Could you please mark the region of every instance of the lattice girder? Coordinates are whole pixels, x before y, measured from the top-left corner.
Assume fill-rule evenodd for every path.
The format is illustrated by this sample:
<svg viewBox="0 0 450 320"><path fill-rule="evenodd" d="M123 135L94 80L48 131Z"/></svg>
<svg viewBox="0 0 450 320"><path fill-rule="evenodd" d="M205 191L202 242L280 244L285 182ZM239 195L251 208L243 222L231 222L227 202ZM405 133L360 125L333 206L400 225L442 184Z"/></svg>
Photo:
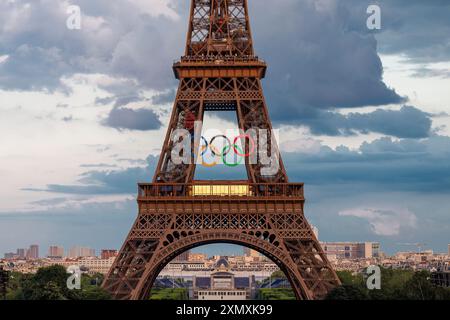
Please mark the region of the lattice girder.
<svg viewBox="0 0 450 320"><path fill-rule="evenodd" d="M193 144L191 152L192 156L191 165L173 165L171 159L172 150L174 145L170 138L176 129L185 129L195 135L193 121L187 122L185 120L188 114L194 121L203 121L205 110L213 108L215 104L224 103L228 106L234 106L238 118L239 129L244 132L255 128L268 131L268 152L278 153L278 147L272 143L271 135L272 131L266 104L262 92L262 88L259 78L211 78L193 79L189 78L181 81L171 121L169 125L166 141L163 148L154 181L166 183L173 182L191 182L194 178L196 166L194 156L196 152ZM261 164L247 164L248 177L253 182L276 182L283 183L288 181L285 171L283 161L279 158L278 172L272 176L264 176L261 172Z"/></svg>
<svg viewBox="0 0 450 320"><path fill-rule="evenodd" d="M253 55L253 47L248 15L248 8L246 0L237 1L235 0L213 0L209 1L201 0L191 0L191 16L189 24L189 29L186 47L186 56L236 55L239 56L248 56Z"/></svg>
<svg viewBox="0 0 450 320"><path fill-rule="evenodd" d="M243 198L231 200L218 199L198 200L185 198L177 200L139 200L140 213L130 234L105 283L105 288L121 299L143 299L148 298L151 288L149 284L153 282L163 267L179 254L191 248L211 243L232 243L254 248L272 259L287 275L298 298L303 299L315 299L324 297L329 290L336 285L335 275L318 244L317 240L303 214L303 198L265 199Z"/></svg>

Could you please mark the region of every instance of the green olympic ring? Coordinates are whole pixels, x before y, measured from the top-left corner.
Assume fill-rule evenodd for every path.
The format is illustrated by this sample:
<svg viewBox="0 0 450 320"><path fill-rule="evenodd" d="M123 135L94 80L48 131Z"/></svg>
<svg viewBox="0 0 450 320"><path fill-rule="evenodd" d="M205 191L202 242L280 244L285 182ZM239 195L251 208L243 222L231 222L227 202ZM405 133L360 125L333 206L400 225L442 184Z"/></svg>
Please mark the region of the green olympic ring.
<svg viewBox="0 0 450 320"><path fill-rule="evenodd" d="M229 167L235 167L239 166L242 162L243 158L241 156L240 161L236 162L238 163L231 164L226 161L226 156L232 147L234 148L232 149L237 149L242 155L243 151L240 147L235 144L236 145L230 146L225 146L222 152L222 160L225 165Z"/></svg>

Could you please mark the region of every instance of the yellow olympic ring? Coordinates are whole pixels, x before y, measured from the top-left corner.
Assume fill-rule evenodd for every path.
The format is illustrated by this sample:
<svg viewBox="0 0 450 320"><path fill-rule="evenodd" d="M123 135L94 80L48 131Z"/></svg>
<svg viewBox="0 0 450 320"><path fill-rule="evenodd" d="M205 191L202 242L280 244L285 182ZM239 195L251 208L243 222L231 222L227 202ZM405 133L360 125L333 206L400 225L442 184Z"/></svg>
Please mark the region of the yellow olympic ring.
<svg viewBox="0 0 450 320"><path fill-rule="evenodd" d="M211 150L213 150L213 155L214 153L214 159L216 159L217 160L212 163L206 163L204 157L205 152L207 148L207 146L202 146L202 162L201 164L203 167L210 168L214 167L218 165L217 159L220 159L221 157L217 155L217 150L214 146L210 146ZM216 149L214 150L212 149Z"/></svg>

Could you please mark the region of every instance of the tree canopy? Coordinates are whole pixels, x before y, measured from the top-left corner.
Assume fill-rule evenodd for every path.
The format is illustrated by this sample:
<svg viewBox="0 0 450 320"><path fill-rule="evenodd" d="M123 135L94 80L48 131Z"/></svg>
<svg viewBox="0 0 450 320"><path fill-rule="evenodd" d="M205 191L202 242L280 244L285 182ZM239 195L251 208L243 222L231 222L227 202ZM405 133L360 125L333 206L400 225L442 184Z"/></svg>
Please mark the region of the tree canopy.
<svg viewBox="0 0 450 320"><path fill-rule="evenodd" d="M8 288L7 298L13 300L108 300L112 297L104 290L100 286L104 277L100 274L91 276L86 275L82 275L81 284L81 290L70 290L67 286L67 280L70 275L63 266L52 266L39 269L34 275L27 274L13 273Z"/></svg>

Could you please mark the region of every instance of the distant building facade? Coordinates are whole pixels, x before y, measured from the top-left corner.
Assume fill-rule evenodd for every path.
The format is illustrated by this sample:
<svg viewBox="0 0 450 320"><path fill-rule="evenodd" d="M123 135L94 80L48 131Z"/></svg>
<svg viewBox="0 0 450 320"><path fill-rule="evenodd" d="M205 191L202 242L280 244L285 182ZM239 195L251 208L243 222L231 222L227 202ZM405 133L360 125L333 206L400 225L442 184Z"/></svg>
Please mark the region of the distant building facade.
<svg viewBox="0 0 450 320"><path fill-rule="evenodd" d="M4 254L4 259L7 260L12 260L17 259L17 254L12 252L9 252Z"/></svg>
<svg viewBox="0 0 450 320"><path fill-rule="evenodd" d="M200 300L227 301L232 300L250 300L254 294L256 283L254 276L246 277L236 277L231 271L227 259L223 258L218 260L215 270L209 277L193 277L193 300Z"/></svg>
<svg viewBox="0 0 450 320"><path fill-rule="evenodd" d="M200 262L191 261L193 262L177 261L173 261L167 265L164 269L164 271L171 272L193 271L203 271L207 270L207 267L205 262Z"/></svg>
<svg viewBox="0 0 450 320"><path fill-rule="evenodd" d="M17 249L17 258L20 259L25 259L26 257L27 250L22 248L18 248L20 249Z"/></svg>
<svg viewBox="0 0 450 320"><path fill-rule="evenodd" d="M185 262L189 261L190 251L188 251L190 250L186 251L181 254L174 259L174 261L179 262Z"/></svg>
<svg viewBox="0 0 450 320"><path fill-rule="evenodd" d="M68 257L70 258L89 257L94 257L95 255L95 249L93 249L86 247L74 246L76 247L72 247L69 251Z"/></svg>
<svg viewBox="0 0 450 320"><path fill-rule="evenodd" d="M108 259L114 257L116 257L118 255L118 251L113 249L102 249L101 252L101 259Z"/></svg>
<svg viewBox="0 0 450 320"><path fill-rule="evenodd" d="M202 262L207 260L208 258L209 257L205 254L195 253L190 253L189 256L189 262Z"/></svg>
<svg viewBox="0 0 450 320"><path fill-rule="evenodd" d="M260 253L258 251L248 248L245 247L244 250L244 256L249 257L259 257L260 255Z"/></svg>
<svg viewBox="0 0 450 320"><path fill-rule="evenodd" d="M376 258L380 256L380 244L373 242L322 242L321 244L324 251L328 258L333 260L340 259L361 259Z"/></svg>
<svg viewBox="0 0 450 320"><path fill-rule="evenodd" d="M107 259L101 259L94 257L88 257L80 259L77 264L78 265L83 269L86 269L87 272L91 274L99 273L102 274L107 274L109 271L114 262L116 257L115 256Z"/></svg>
<svg viewBox="0 0 450 320"><path fill-rule="evenodd" d="M50 246L49 248L48 257L51 258L63 258L64 256L64 248L59 246Z"/></svg>
<svg viewBox="0 0 450 320"><path fill-rule="evenodd" d="M39 246L37 245L31 245L28 250L26 256L27 259L38 259L39 257Z"/></svg>
<svg viewBox="0 0 450 320"><path fill-rule="evenodd" d="M4 258L8 260L18 260L16 259L22 260L27 259L34 260L39 259L39 246L37 245L32 245L27 249L23 249L21 248L17 249L15 253L13 252L5 253Z"/></svg>

